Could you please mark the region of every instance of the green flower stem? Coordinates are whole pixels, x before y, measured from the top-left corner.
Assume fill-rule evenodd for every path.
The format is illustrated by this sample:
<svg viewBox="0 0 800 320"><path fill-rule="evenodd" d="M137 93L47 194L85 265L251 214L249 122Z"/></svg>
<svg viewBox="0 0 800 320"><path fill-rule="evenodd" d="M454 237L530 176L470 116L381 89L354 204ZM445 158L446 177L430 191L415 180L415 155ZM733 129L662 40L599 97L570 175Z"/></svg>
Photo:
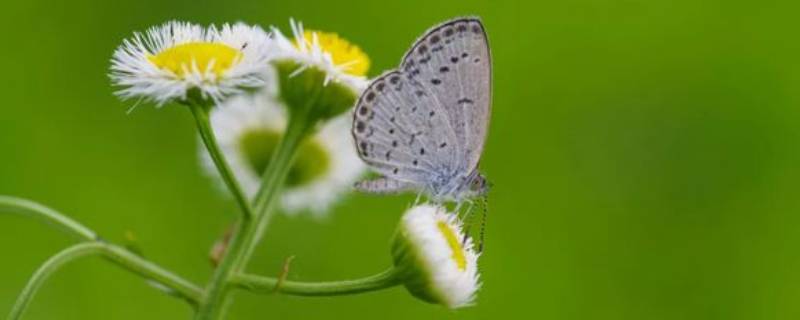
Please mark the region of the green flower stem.
<svg viewBox="0 0 800 320"><path fill-rule="evenodd" d="M235 268L235 263L244 246L243 236L253 227L252 221L254 214L250 204L227 163L213 133L208 114L208 108L200 103L188 103L195 119L198 130L209 154L214 162L220 175L230 191L233 195L243 214L243 219L236 225L224 254L205 290L205 296L198 309L195 319L211 319L216 312L221 312L224 308L224 299L228 291L228 281Z"/></svg>
<svg viewBox="0 0 800 320"><path fill-rule="evenodd" d="M47 278L55 272L60 267L69 262L88 255L98 255L103 252L102 245L95 243L82 243L66 249L48 259L34 274L29 281L18 298L8 318L10 320L20 319L35 294L41 287Z"/></svg>
<svg viewBox="0 0 800 320"><path fill-rule="evenodd" d="M254 222L256 226L252 234L248 234L246 239L247 247L237 263L238 271L243 271L248 263L250 258L258 245L263 234L272 216L274 206L278 199L292 165L297 150L309 132L313 125L305 114L292 114L284 137L279 144L275 153L263 175L261 187L254 201L255 205L256 218ZM312 102L316 99L308 99Z"/></svg>
<svg viewBox="0 0 800 320"><path fill-rule="evenodd" d="M122 248L107 243L94 241L78 244L68 248L51 257L36 271L17 300L8 318L10 320L20 319L35 294L52 274L65 264L83 257L97 255L102 256L126 269L169 288L174 291L174 294L194 304L198 303L202 295L201 289L193 284Z"/></svg>
<svg viewBox="0 0 800 320"><path fill-rule="evenodd" d="M203 300L200 304L195 319L201 320L208 319L216 319L220 318L224 310L226 300L229 290L229 280L234 273L236 264L235 264L244 247L244 235L254 228L252 221L248 220L236 224L234 231L222 258L205 290L206 294Z"/></svg>
<svg viewBox="0 0 800 320"><path fill-rule="evenodd" d="M371 276L359 279L341 281L323 282L310 282L282 281L279 279L246 274L242 274L238 275L231 280L234 285L240 288L259 293L273 293L277 292L289 295L302 296L329 296L348 295L381 290L401 284L402 282L397 269L391 268L381 273Z"/></svg>
<svg viewBox="0 0 800 320"><path fill-rule="evenodd" d="M0 196L0 212L11 212L33 217L56 227L81 240L85 240L92 241L97 239L96 233L88 228L66 216L46 206L24 199L14 197Z"/></svg>
<svg viewBox="0 0 800 320"><path fill-rule="evenodd" d="M195 306L200 302L203 296L202 288L191 282L182 278L181 277L126 249L115 245L105 243L101 243L104 247L104 254L105 258L132 272L155 282L171 290L169 293L177 296L185 300Z"/></svg>
<svg viewBox="0 0 800 320"><path fill-rule="evenodd" d="M218 144L215 136L212 130L208 113L208 108L198 103L189 103L189 107L194 117L202 140L208 151L222 178L241 210L244 220L250 220L253 216L253 212L249 202L237 180L235 178Z"/></svg>
<svg viewBox="0 0 800 320"><path fill-rule="evenodd" d="M255 202L255 215L253 221L244 221L238 225L235 231L223 258L208 286L206 300L201 304L195 319L201 320L222 319L228 302L228 294L230 287L230 281L238 271L244 269L257 243L261 233L269 220L270 215L268 209L274 201L288 174L292 161L297 149L309 128L304 119L291 118L286 134L279 144L265 172L260 193Z"/></svg>
<svg viewBox="0 0 800 320"><path fill-rule="evenodd" d="M228 292L228 281L235 268L235 262L238 260L244 246L243 235L253 228L253 222L254 214L251 206L226 162L224 156L217 143L211 127L206 107L199 103L188 103L195 118L198 130L205 145L221 176L236 200L243 213L243 219L235 225L232 235L224 254L205 289L205 295L199 306L195 319L210 319L224 308L224 298Z"/></svg>

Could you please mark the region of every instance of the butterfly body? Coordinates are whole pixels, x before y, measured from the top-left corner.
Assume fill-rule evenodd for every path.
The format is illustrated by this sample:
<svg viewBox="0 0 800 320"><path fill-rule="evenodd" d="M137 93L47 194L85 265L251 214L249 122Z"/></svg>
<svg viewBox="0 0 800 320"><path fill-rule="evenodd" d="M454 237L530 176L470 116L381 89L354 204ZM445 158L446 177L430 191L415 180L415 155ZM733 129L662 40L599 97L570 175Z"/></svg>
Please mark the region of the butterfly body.
<svg viewBox="0 0 800 320"><path fill-rule="evenodd" d="M353 134L360 157L383 177L358 183L355 187L366 192L389 193L412 191L424 193L437 202L448 201L460 202L485 194L487 190L486 179L477 171L488 129L491 99L491 61L484 27L478 18L458 18L438 25L426 32L412 47L404 57L399 68L391 70L376 78L359 98L354 113Z"/></svg>

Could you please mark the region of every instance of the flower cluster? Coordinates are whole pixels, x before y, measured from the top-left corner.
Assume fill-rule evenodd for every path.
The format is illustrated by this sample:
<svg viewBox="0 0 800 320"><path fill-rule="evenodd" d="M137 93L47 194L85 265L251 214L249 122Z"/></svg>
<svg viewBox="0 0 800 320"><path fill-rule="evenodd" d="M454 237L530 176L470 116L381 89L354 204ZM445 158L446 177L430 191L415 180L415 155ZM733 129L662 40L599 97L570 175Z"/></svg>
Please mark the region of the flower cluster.
<svg viewBox="0 0 800 320"><path fill-rule="evenodd" d="M334 33L307 30L299 23L291 21L292 37L287 37L276 28L265 29L241 23L206 27L184 22L170 22L126 39L112 56L110 76L120 98L154 102L158 106L175 103L196 107L209 112L210 130L201 140L209 149L201 149L200 157L208 174L214 177L241 196L246 203L256 198L262 187L262 177L292 126L299 126L307 134L295 151L280 200L280 206L285 213L310 212L322 216L364 173L366 168L357 155L351 135L351 108L368 83L369 58L360 48ZM455 308L471 304L480 285L477 267L478 257L457 216L438 206L422 205L411 208L402 218L393 243L392 252L398 279L413 295L423 300ZM212 147L217 147L222 156L218 157Z"/></svg>
<svg viewBox="0 0 800 320"><path fill-rule="evenodd" d="M357 157L349 130L349 108L367 84L365 76L371 62L360 48L333 33L303 30L302 24L291 21L293 37L289 38L273 27L270 34L259 27L242 24L204 27L186 22L170 22L126 39L113 55L110 78L121 89L116 93L123 99L135 98L154 102L159 106L171 102L187 104L195 103L218 106L211 110L212 127L227 160L245 192L252 198L260 187L261 175L287 126L290 112L303 107L310 94L323 91L324 97L313 112L317 119L326 120L302 146L289 175L287 189L283 195L282 206L287 214L307 210L320 214L326 212L330 205L364 173L365 166ZM218 172L205 149L200 153L210 175L218 176ZM319 83L316 87L292 85L303 82Z"/></svg>
<svg viewBox="0 0 800 320"><path fill-rule="evenodd" d="M365 165L357 156L350 133L350 117L340 116L323 123L317 131L300 146L287 180L281 203L284 212L290 214L307 210L318 215L326 213L329 207L364 173ZM285 105L267 91L254 95L241 96L230 99L211 112L211 122L218 141L236 177L249 197L254 197L261 186L261 177L286 129L288 117ZM219 177L209 153L201 148L200 155L207 173L212 176Z"/></svg>

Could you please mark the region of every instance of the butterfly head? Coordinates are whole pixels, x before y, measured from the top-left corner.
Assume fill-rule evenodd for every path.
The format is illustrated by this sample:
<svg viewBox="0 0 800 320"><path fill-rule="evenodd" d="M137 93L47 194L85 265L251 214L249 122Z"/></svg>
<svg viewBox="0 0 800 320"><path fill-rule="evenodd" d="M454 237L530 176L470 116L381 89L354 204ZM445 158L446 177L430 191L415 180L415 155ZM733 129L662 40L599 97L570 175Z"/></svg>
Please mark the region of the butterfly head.
<svg viewBox="0 0 800 320"><path fill-rule="evenodd" d="M491 183L481 174L479 173L474 175L469 184L469 192L476 196L482 196L486 195L491 187Z"/></svg>

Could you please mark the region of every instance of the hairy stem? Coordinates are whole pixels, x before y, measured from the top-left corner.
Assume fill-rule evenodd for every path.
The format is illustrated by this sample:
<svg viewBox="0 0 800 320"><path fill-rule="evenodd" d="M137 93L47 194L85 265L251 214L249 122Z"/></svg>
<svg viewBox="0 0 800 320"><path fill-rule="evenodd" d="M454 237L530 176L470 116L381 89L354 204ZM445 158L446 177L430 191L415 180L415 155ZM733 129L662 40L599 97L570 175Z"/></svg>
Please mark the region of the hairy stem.
<svg viewBox="0 0 800 320"><path fill-rule="evenodd" d="M86 256L100 255L122 267L172 290L171 292L193 304L198 303L202 295L201 291L197 286L162 268L122 248L102 242L87 242L72 246L51 257L35 272L18 298L8 318L10 320L20 319L36 293L48 278L61 267L70 262Z"/></svg>
<svg viewBox="0 0 800 320"><path fill-rule="evenodd" d="M216 314L221 314L224 305L224 301L229 291L229 280L235 272L235 263L244 246L243 235L249 232L255 226L249 221L244 221L237 224L223 256L212 277L206 288L206 294L198 309L195 319L214 319Z"/></svg>
<svg viewBox="0 0 800 320"><path fill-rule="evenodd" d="M235 178L218 144L215 136L211 127L210 121L207 108L197 103L191 103L189 106L195 119L198 130L202 140L210 155L221 177L229 190L235 199L242 212L244 221L253 218L253 211L247 198L238 182Z"/></svg>
<svg viewBox="0 0 800 320"><path fill-rule="evenodd" d="M12 212L32 217L43 221L58 228L67 233L81 240L85 240L92 241L97 239L97 234L93 231L68 217L50 208L35 202L19 198L6 196L0 196L0 212Z"/></svg>
<svg viewBox="0 0 800 320"><path fill-rule="evenodd" d="M321 282L312 282L282 281L279 279L246 274L242 274L238 275L232 279L233 284L240 288L259 293L281 293L289 295L304 296L330 296L347 295L381 290L395 286L402 283L399 277L396 269L392 268L381 273L371 276L359 279L341 281Z"/></svg>
<svg viewBox="0 0 800 320"><path fill-rule="evenodd" d="M195 306L200 302L203 296L202 288L191 282L165 269L160 266L133 253L124 248L114 245L104 243L104 254L105 258L134 273L153 281L158 284L170 290L169 294L173 294L185 300Z"/></svg>
<svg viewBox="0 0 800 320"><path fill-rule="evenodd" d="M212 319L213 315L222 310L224 306L222 302L228 291L228 280L235 269L236 263L245 244L243 235L248 233L254 226L252 222L254 215L251 205L231 171L217 142L210 123L206 107L193 102L190 107L195 118L197 126L205 146L216 166L218 171L236 200L243 213L243 219L236 224L222 258L205 290L206 294L199 307L196 319Z"/></svg>
<svg viewBox="0 0 800 320"><path fill-rule="evenodd" d="M209 154L214 162L220 175L223 179L242 210L244 218L240 222L236 223L224 254L205 289L205 296L199 307L196 319L210 319L209 316L221 308L218 301L228 294L228 281L235 268L235 263L244 244L243 239L243 234L253 227L252 220L254 214L251 206L226 162L223 154L217 143L208 117L207 108L197 103L191 103L189 106L195 118L199 133Z"/></svg>
<svg viewBox="0 0 800 320"><path fill-rule="evenodd" d="M214 275L208 287L206 298L200 307L195 319L204 320L219 319L223 317L228 300L228 294L230 287L230 281L238 271L245 267L270 216L268 209L277 197L287 175L297 148L305 135L306 127L302 119L291 120L286 134L280 143L264 174L261 191L255 201L255 219L238 224L224 256Z"/></svg>
<svg viewBox="0 0 800 320"><path fill-rule="evenodd" d="M267 226L271 219L275 203L279 197L292 164L296 151L308 133L310 126L307 119L303 116L298 116L291 117L284 137L278 146L275 154L271 160L269 165L262 176L262 185L254 201L255 205L256 218L254 221L255 226L251 234L247 234L245 242L248 244L236 265L240 272L245 269Z"/></svg>

